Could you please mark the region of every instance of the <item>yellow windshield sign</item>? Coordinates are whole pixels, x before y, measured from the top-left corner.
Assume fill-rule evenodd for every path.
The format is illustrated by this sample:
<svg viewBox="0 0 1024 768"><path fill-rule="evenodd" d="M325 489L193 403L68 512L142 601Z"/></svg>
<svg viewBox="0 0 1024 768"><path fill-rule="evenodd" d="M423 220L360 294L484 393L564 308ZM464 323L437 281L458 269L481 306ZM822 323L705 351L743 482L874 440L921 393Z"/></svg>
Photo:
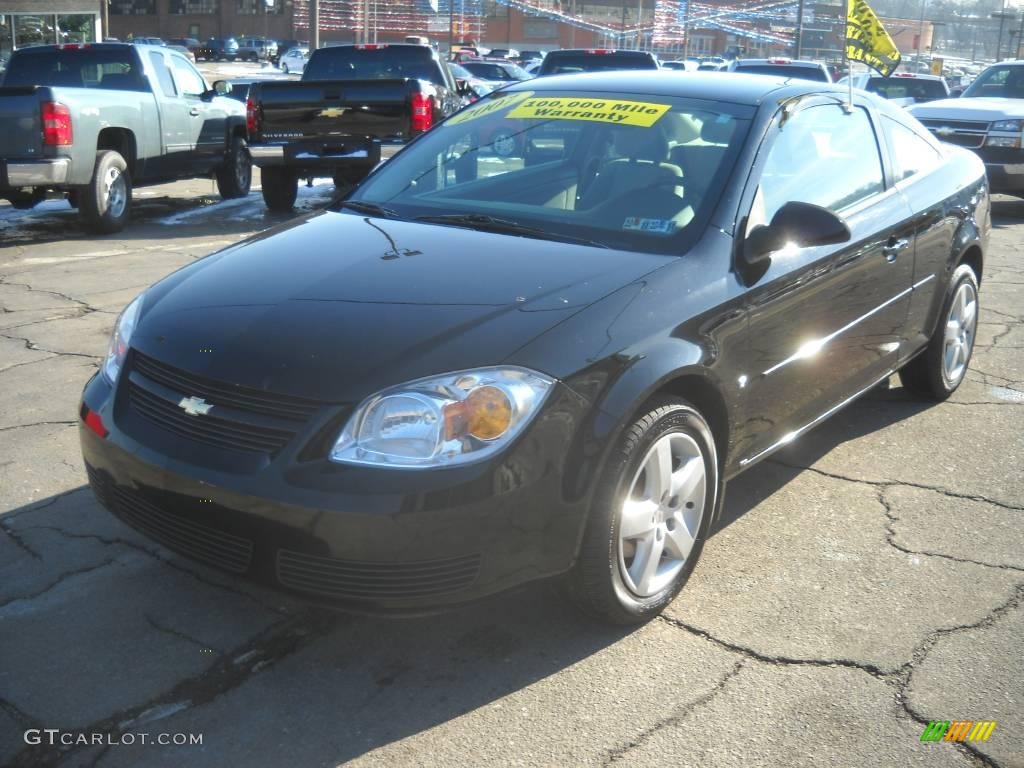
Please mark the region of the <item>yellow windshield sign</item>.
<svg viewBox="0 0 1024 768"><path fill-rule="evenodd" d="M636 101L569 97L535 97L523 101L507 114L507 118L581 120L631 126L650 127L670 109L670 105Z"/></svg>
<svg viewBox="0 0 1024 768"><path fill-rule="evenodd" d="M483 101L466 108L444 122L446 126L456 125L487 116L516 105L533 95L533 91L525 91Z"/></svg>

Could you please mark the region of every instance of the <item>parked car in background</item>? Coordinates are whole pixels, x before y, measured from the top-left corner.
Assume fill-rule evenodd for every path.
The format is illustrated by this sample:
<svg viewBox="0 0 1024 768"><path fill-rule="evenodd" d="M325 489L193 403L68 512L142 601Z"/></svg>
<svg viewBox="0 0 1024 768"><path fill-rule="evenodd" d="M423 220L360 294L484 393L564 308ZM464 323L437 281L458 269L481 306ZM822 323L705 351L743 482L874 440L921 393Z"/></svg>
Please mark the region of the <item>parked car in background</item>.
<svg viewBox="0 0 1024 768"><path fill-rule="evenodd" d="M227 97L231 85L219 80L211 89L189 60L169 48L127 43L104 43L79 46L41 46L14 51L0 93L0 166L0 195L19 208L30 208L45 198L48 189L66 193L90 230L102 233L118 232L129 220L133 187L214 174L221 194L225 199L248 195L252 171L245 141L245 108Z"/></svg>
<svg viewBox="0 0 1024 768"><path fill-rule="evenodd" d="M127 41L132 44L155 45L159 46L165 44L165 41L158 37L133 37Z"/></svg>
<svg viewBox="0 0 1024 768"><path fill-rule="evenodd" d="M197 39L185 37L186 38L171 38L166 40L166 44L173 45L182 46L194 51L194 49L201 46L201 42Z"/></svg>
<svg viewBox="0 0 1024 768"><path fill-rule="evenodd" d="M935 75L900 72L888 77L884 77L876 73L862 73L853 75L853 87L877 94L901 106L906 106L948 98L951 93L944 78ZM838 83L847 84L848 80L845 76Z"/></svg>
<svg viewBox="0 0 1024 768"><path fill-rule="evenodd" d="M699 62L691 60L678 60L674 61L661 61L661 68L666 69L681 71L697 71L699 66Z"/></svg>
<svg viewBox="0 0 1024 768"><path fill-rule="evenodd" d="M255 62L260 61L273 61L277 55L277 44L275 41L254 37L242 37L237 39L238 45L237 57L239 60Z"/></svg>
<svg viewBox="0 0 1024 768"><path fill-rule="evenodd" d="M538 70L538 76L583 72L642 69L659 69L657 57L649 52L630 50L598 49L566 49L548 52Z"/></svg>
<svg viewBox="0 0 1024 768"><path fill-rule="evenodd" d="M300 81L263 81L252 84L247 104L249 148L254 163L261 168L263 198L271 210L291 211L296 198L299 177L331 175L339 188L359 182L380 162L382 143L400 145L421 134L464 106L463 93L445 63L431 46L403 44L362 44L334 46L317 49L311 54Z"/></svg>
<svg viewBox="0 0 1024 768"><path fill-rule="evenodd" d="M310 55L309 49L304 47L290 47L279 59L278 66L281 71L287 74L292 73L301 75L303 72Z"/></svg>
<svg viewBox="0 0 1024 768"><path fill-rule="evenodd" d="M503 48L493 48L487 55L491 58L514 59L521 55L517 49Z"/></svg>
<svg viewBox="0 0 1024 768"><path fill-rule="evenodd" d="M983 159L992 191L1024 197L1024 61L1004 61L989 66L966 88L960 97L934 101L909 107L910 113L924 124L933 135L941 141L970 149Z"/></svg>
<svg viewBox="0 0 1024 768"><path fill-rule="evenodd" d="M564 592L591 616L620 625L651 621L682 591L711 533L731 520L723 513L728 481L796 440L897 371L908 393L930 401L947 399L966 378L980 313L978 286L990 236L990 202L980 161L968 152L942 148L904 110L871 96L812 81L619 73L551 78L509 85L418 138L341 201L183 267L134 298L115 324L108 355L84 387L77 428L88 481L100 503L143 534L194 559L351 611L419 612L482 598L535 580L560 577ZM760 559L730 568L724 557L705 573L727 591L790 566L782 536L767 554L760 541L741 549ZM481 138L506 119L516 121L528 142L548 145L548 163L492 156ZM834 494L800 525L801 547L825 547L814 519L847 520ZM924 409L881 400L872 404L876 426ZM886 432L892 456L915 429ZM639 103L628 124L608 119ZM691 167L707 178L704 189L690 185Z"/></svg>
<svg viewBox="0 0 1024 768"><path fill-rule="evenodd" d="M193 63L196 63L196 58L190 49L184 46L167 43L165 45L169 50L173 50L184 56Z"/></svg>
<svg viewBox="0 0 1024 768"><path fill-rule="evenodd" d="M525 68L526 64L536 61L539 62L545 57L546 52L538 50L521 50L518 56L512 57L514 61Z"/></svg>
<svg viewBox="0 0 1024 768"><path fill-rule="evenodd" d="M479 79L496 83L504 83L521 81L530 79L532 76L525 69L510 61L496 61L489 59L477 59L475 60L466 60L461 63L462 67L470 72Z"/></svg>
<svg viewBox="0 0 1024 768"><path fill-rule="evenodd" d="M195 48L193 52L197 61L205 60L212 61L233 61L237 58L239 49L237 41L233 38L210 38L206 42Z"/></svg>
<svg viewBox="0 0 1024 768"><path fill-rule="evenodd" d="M728 66L728 71L749 74L764 74L778 77L797 78L828 83L832 82L831 75L825 64L819 62L781 58L769 59L735 59Z"/></svg>

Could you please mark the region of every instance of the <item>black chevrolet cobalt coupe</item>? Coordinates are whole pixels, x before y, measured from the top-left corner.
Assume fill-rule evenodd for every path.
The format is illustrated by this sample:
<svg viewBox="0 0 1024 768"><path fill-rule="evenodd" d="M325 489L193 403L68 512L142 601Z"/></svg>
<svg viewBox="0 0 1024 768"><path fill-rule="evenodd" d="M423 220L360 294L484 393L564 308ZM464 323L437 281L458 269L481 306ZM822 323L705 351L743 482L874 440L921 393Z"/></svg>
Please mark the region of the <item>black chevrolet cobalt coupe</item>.
<svg viewBox="0 0 1024 768"><path fill-rule="evenodd" d="M978 321L978 287L991 225L983 165L972 153L938 143L911 116L872 97L820 83L742 75L617 72L546 78L512 86L480 101L418 138L339 203L184 267L141 294L120 315L105 364L83 391L81 441L90 481L99 499L121 519L170 548L211 564L353 611L415 612L479 598L532 580L558 576L584 610L614 622L643 621L663 610L686 582L722 506L725 483L895 372L915 393L945 399L964 379Z"/></svg>

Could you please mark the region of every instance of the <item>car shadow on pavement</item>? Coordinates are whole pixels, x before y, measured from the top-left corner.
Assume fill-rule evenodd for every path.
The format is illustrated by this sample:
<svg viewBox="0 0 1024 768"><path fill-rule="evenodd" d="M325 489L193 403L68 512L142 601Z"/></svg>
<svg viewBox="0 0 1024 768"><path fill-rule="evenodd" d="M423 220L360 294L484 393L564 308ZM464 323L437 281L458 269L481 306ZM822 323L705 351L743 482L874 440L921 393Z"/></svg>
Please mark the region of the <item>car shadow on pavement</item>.
<svg viewBox="0 0 1024 768"><path fill-rule="evenodd" d="M1006 196L995 196L992 200L992 211L993 227L997 229L1009 228L1019 223L1024 217L1024 199Z"/></svg>
<svg viewBox="0 0 1024 768"><path fill-rule="evenodd" d="M793 443L765 460L773 465L771 471L762 471L756 466L729 482L724 508L720 518L711 535L727 527L775 493L842 443L873 433L934 407L938 402L919 399L898 385L884 387L880 385L844 408Z"/></svg>

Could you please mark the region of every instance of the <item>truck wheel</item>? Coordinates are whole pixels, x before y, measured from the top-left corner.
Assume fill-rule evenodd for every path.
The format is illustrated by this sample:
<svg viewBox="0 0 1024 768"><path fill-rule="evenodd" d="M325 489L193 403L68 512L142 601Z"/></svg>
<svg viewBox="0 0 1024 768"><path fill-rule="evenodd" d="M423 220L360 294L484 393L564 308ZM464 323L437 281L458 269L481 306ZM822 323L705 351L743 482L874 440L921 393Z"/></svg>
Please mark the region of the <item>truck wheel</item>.
<svg viewBox="0 0 1024 768"><path fill-rule="evenodd" d="M287 63L285 63L280 65L280 68L283 74L289 74L289 69Z"/></svg>
<svg viewBox="0 0 1024 768"><path fill-rule="evenodd" d="M98 151L92 181L80 188L79 196L79 208L88 229L96 233L107 234L117 232L123 229L129 220L132 191L132 185L126 162L118 152L110 150Z"/></svg>
<svg viewBox="0 0 1024 768"><path fill-rule="evenodd" d="M218 190L223 199L246 197L250 191L252 171L251 161L247 148L246 141L239 136L233 137L224 162L216 173Z"/></svg>
<svg viewBox="0 0 1024 768"><path fill-rule="evenodd" d="M262 195L267 206L271 211L289 212L293 209L297 196L298 178L296 173L286 168L265 168L261 170L262 180Z"/></svg>

